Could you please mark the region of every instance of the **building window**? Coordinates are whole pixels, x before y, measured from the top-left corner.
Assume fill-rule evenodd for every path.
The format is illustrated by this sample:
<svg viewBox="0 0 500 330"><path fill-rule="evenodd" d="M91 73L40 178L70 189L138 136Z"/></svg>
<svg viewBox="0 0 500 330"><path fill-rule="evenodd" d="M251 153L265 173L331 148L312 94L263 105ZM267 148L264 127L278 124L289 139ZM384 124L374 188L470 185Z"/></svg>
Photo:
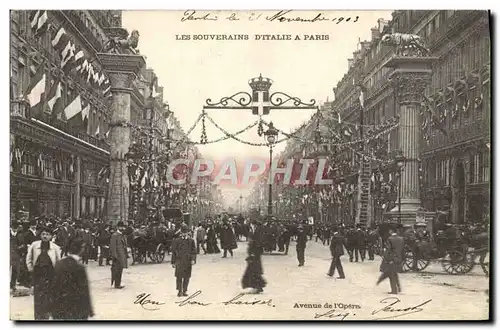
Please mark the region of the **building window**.
<svg viewBox="0 0 500 330"><path fill-rule="evenodd" d="M84 215L86 212L86 198L85 196L81 196L81 215Z"/></svg>
<svg viewBox="0 0 500 330"><path fill-rule="evenodd" d="M89 212L90 214L94 214L95 212L95 201L96 197L90 197L89 200L90 198Z"/></svg>
<svg viewBox="0 0 500 330"><path fill-rule="evenodd" d="M48 156L43 159L44 173L44 177L50 178L54 178L54 160L50 157Z"/></svg>
<svg viewBox="0 0 500 330"><path fill-rule="evenodd" d="M37 160L35 155L25 152L22 158L22 166L21 173L27 175L35 175L35 165Z"/></svg>
<svg viewBox="0 0 500 330"><path fill-rule="evenodd" d="M487 151L482 154L482 181L485 182L489 182L490 180L490 153Z"/></svg>
<svg viewBox="0 0 500 330"><path fill-rule="evenodd" d="M480 170L480 155L478 154L473 154L475 155L471 155L470 164L470 183L476 183L480 182L480 176L479 178Z"/></svg>

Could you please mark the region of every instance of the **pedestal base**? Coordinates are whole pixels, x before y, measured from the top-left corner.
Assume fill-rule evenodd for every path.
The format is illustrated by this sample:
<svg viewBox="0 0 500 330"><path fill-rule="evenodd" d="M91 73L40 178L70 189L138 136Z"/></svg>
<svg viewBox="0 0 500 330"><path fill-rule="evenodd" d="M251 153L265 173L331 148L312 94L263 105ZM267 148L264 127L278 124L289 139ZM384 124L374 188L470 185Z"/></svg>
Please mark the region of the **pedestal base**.
<svg viewBox="0 0 500 330"><path fill-rule="evenodd" d="M433 224L436 214L435 212L428 212L420 208L420 210L416 211L405 211L401 210L401 217L400 215L402 225L408 225L413 226L417 223L425 223L429 232L433 232ZM392 210L383 214L384 220L385 221L393 223L399 223L399 213L397 207L395 212Z"/></svg>
<svg viewBox="0 0 500 330"><path fill-rule="evenodd" d="M409 213L414 212L420 212L425 211L421 206L421 201L418 199L402 199L401 202L401 212ZM390 212L394 213L395 212L397 213L399 210L399 205L396 204L396 205Z"/></svg>

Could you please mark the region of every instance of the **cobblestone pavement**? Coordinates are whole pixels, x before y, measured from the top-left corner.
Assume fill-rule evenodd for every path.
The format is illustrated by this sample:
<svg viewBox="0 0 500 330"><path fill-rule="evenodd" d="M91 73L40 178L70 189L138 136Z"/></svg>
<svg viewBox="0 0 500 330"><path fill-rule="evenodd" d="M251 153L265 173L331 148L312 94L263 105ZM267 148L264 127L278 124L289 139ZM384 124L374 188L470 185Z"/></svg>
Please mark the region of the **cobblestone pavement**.
<svg viewBox="0 0 500 330"><path fill-rule="evenodd" d="M342 259L347 278L342 280L325 276L330 262L328 247L310 240L306 252L306 262L304 267L297 267L295 245L293 241L288 256L276 254L263 256L264 275L268 283L262 295L246 294L232 301L253 302L260 300L263 304L224 304L245 291L241 289L240 280L245 268L246 242L239 242L233 258L222 259L220 255L200 255L193 271L188 293L193 294L200 290L199 295L191 299L199 304L179 304L184 298L176 297L174 271L167 259L161 264L134 265L124 271L124 290L115 290L110 285L110 267L97 267L95 262L90 262L88 269L91 286L92 301L96 315L93 319L116 320L225 320L251 319L256 320L368 320L379 319L412 320L467 320L488 319L489 308L485 291L489 288L489 280L477 266L470 274L458 276L446 275L438 263L431 264L425 272L400 274L403 292L396 296L387 294L389 287L388 279L379 286L374 286L379 273L380 260L350 263L346 255ZM33 318L33 297L11 297L11 319L24 320ZM162 305L144 304L134 304L140 293L150 294L147 299L162 303Z"/></svg>

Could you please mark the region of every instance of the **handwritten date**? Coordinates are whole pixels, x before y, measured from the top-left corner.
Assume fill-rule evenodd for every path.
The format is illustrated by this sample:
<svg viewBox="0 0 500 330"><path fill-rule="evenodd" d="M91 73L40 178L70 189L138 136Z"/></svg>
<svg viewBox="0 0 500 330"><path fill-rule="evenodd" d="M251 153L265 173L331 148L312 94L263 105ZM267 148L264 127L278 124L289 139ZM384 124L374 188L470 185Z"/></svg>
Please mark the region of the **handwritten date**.
<svg viewBox="0 0 500 330"><path fill-rule="evenodd" d="M221 19L232 22L243 20L254 21L260 20L262 18L269 22L286 23L298 22L305 23L330 22L337 24L350 22L355 23L359 21L359 16L351 17L332 17L320 12L307 17L292 13L294 10L280 10L271 15L266 16L262 16L262 13L250 12L251 13L243 12L231 12L227 14L221 13L204 12L203 14L197 13L196 10L186 10L181 18L181 22L194 21L217 21Z"/></svg>

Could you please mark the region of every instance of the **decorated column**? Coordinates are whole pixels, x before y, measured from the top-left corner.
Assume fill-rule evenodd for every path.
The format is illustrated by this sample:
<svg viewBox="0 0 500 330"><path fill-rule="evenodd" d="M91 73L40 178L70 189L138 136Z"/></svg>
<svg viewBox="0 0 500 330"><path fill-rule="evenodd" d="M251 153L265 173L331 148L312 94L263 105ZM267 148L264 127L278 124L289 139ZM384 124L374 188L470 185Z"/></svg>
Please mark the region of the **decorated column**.
<svg viewBox="0 0 500 330"><path fill-rule="evenodd" d="M129 195L129 178L125 156L128 152L131 141L131 129L130 125L132 84L145 64L144 56L138 55L133 47L137 47L137 40L133 43L134 31L131 38L126 39L128 34L123 28L114 28L107 31L111 38L105 49L105 53L97 54L110 82L112 96L111 109L111 118L109 126L110 162L110 171L107 210L107 221L114 225L119 221L128 222Z"/></svg>
<svg viewBox="0 0 500 330"><path fill-rule="evenodd" d="M407 37L408 43L401 42L396 50L396 56L389 60L386 66L394 69L389 78L394 88L396 99L396 114L399 114L398 147L404 157L404 165L401 171L400 191L401 204L399 208L399 197L396 203L396 207L387 214L391 220L401 219L401 223L413 225L417 219L421 221L421 214L425 213L421 206L419 179L419 172L421 136L421 124L420 109L426 87L431 83L432 65L437 58L427 56L428 52L422 44L415 43L414 38ZM404 41L404 37L399 38Z"/></svg>

